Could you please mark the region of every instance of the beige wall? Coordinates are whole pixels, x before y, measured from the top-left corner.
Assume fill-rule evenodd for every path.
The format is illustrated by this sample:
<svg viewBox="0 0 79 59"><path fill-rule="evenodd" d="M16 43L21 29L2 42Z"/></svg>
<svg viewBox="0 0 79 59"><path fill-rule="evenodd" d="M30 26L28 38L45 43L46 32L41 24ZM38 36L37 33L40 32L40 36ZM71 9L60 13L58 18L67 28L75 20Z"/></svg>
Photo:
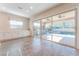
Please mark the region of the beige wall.
<svg viewBox="0 0 79 59"><path fill-rule="evenodd" d="M29 20L27 18L23 17L10 14L2 12L0 12L0 40L4 41L2 40L8 40L9 39L21 37L29 35L28 33L30 32L28 32L29 26ZM24 25L23 26L21 29L12 29L10 26L10 22L8 21L13 20L22 21Z"/></svg>
<svg viewBox="0 0 79 59"><path fill-rule="evenodd" d="M11 29L9 21L12 20L22 21L24 25L23 26L21 29L23 30L27 30L29 27L29 20L26 18L22 17L9 14L1 12L0 13L0 32L2 32L3 30L3 32L7 31L11 31L15 29Z"/></svg>
<svg viewBox="0 0 79 59"><path fill-rule="evenodd" d="M8 19L9 21L9 16L3 13L0 13L0 29L1 33L3 31L8 31L9 30L9 26Z"/></svg>
<svg viewBox="0 0 79 59"><path fill-rule="evenodd" d="M73 10L71 9L77 8L77 16L76 23L77 21L76 26L77 24L76 33L77 31L76 36L77 36L76 39L77 37L76 42L76 46L78 50L79 48L79 25L78 27L79 23L79 16L78 18L79 14L79 4L72 3L70 4L62 4L53 8L50 9L46 11L36 15L32 17L30 23L30 28L33 35L33 30L32 23L33 25L32 21L43 18L53 15L63 12L69 10Z"/></svg>

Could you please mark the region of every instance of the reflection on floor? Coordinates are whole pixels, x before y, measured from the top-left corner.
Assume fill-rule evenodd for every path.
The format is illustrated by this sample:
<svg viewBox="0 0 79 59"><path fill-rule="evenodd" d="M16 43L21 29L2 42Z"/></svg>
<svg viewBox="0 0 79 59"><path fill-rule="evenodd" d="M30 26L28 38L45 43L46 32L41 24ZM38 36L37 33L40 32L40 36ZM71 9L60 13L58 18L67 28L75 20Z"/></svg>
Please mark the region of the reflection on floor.
<svg viewBox="0 0 79 59"><path fill-rule="evenodd" d="M15 40L9 41L4 42L0 43L0 55L5 56L74 56L79 55L79 51L73 48L68 47L57 44L47 40L42 40L34 38L34 39L30 37L26 38L23 38Z"/></svg>
<svg viewBox="0 0 79 59"><path fill-rule="evenodd" d="M47 35L43 35L43 39L49 40L55 42L67 45L73 47L75 47L75 36L74 35L70 35L58 34L51 34L53 35L49 34Z"/></svg>

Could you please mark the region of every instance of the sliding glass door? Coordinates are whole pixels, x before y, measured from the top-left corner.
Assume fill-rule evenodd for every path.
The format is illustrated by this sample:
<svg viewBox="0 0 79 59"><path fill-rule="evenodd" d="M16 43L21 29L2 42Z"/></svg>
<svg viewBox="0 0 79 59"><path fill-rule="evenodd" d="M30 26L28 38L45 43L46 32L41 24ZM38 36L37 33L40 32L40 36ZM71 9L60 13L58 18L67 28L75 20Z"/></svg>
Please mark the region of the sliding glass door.
<svg viewBox="0 0 79 59"><path fill-rule="evenodd" d="M41 20L42 28L42 39L51 40L51 17L44 19Z"/></svg>
<svg viewBox="0 0 79 59"><path fill-rule="evenodd" d="M43 35L43 39L50 40L51 40L51 23L49 22L50 23L45 23L43 26L43 34L42 37Z"/></svg>
<svg viewBox="0 0 79 59"><path fill-rule="evenodd" d="M34 37L40 38L41 30L40 24L40 20L37 20L33 22L33 31Z"/></svg>
<svg viewBox="0 0 79 59"><path fill-rule="evenodd" d="M49 17L35 21L34 20L33 26L34 24L34 35L37 37L41 36L40 37L40 39L50 40L50 41L58 43L64 45L75 47L75 39L76 41L75 36L76 38L75 34L76 32L75 31L76 27L75 22L76 18L75 20L76 16L75 18L75 12L77 11L73 10L71 11L70 11L58 14L54 16Z"/></svg>
<svg viewBox="0 0 79 59"><path fill-rule="evenodd" d="M53 20L52 27L52 41L55 42L69 46L75 47L75 11L71 11L66 13L65 13L54 16L53 15L53 19L52 22Z"/></svg>

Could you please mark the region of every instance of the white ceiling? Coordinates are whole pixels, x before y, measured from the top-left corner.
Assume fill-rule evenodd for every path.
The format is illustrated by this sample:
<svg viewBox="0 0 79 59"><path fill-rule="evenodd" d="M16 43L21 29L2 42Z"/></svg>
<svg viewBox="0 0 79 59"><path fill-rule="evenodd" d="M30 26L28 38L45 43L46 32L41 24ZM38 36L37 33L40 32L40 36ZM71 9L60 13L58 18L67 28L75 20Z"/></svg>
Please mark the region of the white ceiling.
<svg viewBox="0 0 79 59"><path fill-rule="evenodd" d="M2 11L14 14L26 17L30 17L41 12L46 10L59 4L57 3L0 3L0 11Z"/></svg>

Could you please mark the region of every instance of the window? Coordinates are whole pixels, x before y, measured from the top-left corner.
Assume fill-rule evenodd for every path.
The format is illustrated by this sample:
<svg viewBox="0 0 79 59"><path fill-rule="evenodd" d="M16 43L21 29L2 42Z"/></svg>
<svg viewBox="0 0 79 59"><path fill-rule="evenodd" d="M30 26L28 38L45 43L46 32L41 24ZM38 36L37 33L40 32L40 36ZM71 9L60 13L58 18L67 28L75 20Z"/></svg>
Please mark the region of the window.
<svg viewBox="0 0 79 59"><path fill-rule="evenodd" d="M63 21L56 21L55 23L54 21L52 25L53 29L62 29L63 27Z"/></svg>
<svg viewBox="0 0 79 59"><path fill-rule="evenodd" d="M64 28L75 28L75 20L73 19L69 19L71 20L65 20L64 23Z"/></svg>
<svg viewBox="0 0 79 59"><path fill-rule="evenodd" d="M23 22L21 21L11 20L10 23L10 27L13 28L22 28L23 24Z"/></svg>

